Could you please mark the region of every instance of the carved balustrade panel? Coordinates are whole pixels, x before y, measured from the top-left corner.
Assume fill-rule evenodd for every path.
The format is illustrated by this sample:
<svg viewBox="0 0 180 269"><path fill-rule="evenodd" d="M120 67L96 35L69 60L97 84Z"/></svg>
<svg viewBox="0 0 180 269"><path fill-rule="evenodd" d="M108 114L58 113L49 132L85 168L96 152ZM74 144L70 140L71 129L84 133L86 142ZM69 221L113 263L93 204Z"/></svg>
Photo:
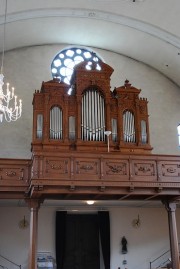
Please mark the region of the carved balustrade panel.
<svg viewBox="0 0 180 269"><path fill-rule="evenodd" d="M130 166L131 174L131 180L138 181L157 181L157 166L155 161L149 160L131 160Z"/></svg>
<svg viewBox="0 0 180 269"><path fill-rule="evenodd" d="M24 178L24 169L22 168L15 168L11 167L13 168L0 168L0 179L3 180L23 180Z"/></svg>
<svg viewBox="0 0 180 269"><path fill-rule="evenodd" d="M75 179L84 180L96 180L100 178L100 159L82 158L77 158L75 159L74 168L74 175Z"/></svg>
<svg viewBox="0 0 180 269"><path fill-rule="evenodd" d="M22 191L21 187L25 188L26 189L29 184L30 178L30 169L31 161L29 160L17 160L9 159L11 160L5 159L1 159L0 162L0 185L1 187L5 186L11 189L14 187Z"/></svg>
<svg viewBox="0 0 180 269"><path fill-rule="evenodd" d="M53 181L53 178L57 180L57 178L60 179L69 179L70 177L70 158L56 157L45 157L43 161L43 173L45 178L52 178Z"/></svg>
<svg viewBox="0 0 180 269"><path fill-rule="evenodd" d="M176 161L159 161L158 164L158 168L159 180L164 181L168 181L172 182L175 181L179 181L180 183L180 162Z"/></svg>
<svg viewBox="0 0 180 269"><path fill-rule="evenodd" d="M113 160L104 160L103 163L103 178L112 181L125 181L129 180L129 164L128 160L115 160L111 159Z"/></svg>

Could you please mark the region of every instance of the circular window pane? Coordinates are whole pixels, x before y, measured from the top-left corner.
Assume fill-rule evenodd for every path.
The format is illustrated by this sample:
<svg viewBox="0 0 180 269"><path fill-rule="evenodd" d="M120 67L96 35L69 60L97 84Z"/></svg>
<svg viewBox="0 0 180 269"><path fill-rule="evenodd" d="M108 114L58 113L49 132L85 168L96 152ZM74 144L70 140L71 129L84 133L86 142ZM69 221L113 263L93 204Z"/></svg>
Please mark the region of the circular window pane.
<svg viewBox="0 0 180 269"><path fill-rule="evenodd" d="M65 59L64 61L64 65L67 67L69 67L67 66L73 62L73 60L68 58L69 59Z"/></svg>
<svg viewBox="0 0 180 269"><path fill-rule="evenodd" d="M60 53L59 56L60 58L64 58L64 54L62 53Z"/></svg>
<svg viewBox="0 0 180 269"><path fill-rule="evenodd" d="M82 52L82 50L81 49L77 49L76 52L77 54L81 54Z"/></svg>
<svg viewBox="0 0 180 269"><path fill-rule="evenodd" d="M90 52L85 52L84 54L85 58L91 58L92 57Z"/></svg>
<svg viewBox="0 0 180 269"><path fill-rule="evenodd" d="M60 59L58 59L54 61L54 66L58 67L62 64L61 63Z"/></svg>
<svg viewBox="0 0 180 269"><path fill-rule="evenodd" d="M73 70L68 68L66 70L66 75L67 77L71 77L73 72Z"/></svg>
<svg viewBox="0 0 180 269"><path fill-rule="evenodd" d="M74 55L74 51L72 50L67 50L66 53L67 56L72 57Z"/></svg>
<svg viewBox="0 0 180 269"><path fill-rule="evenodd" d="M56 68L52 68L52 70L51 70L53 74L56 74L57 73L57 69Z"/></svg>
<svg viewBox="0 0 180 269"><path fill-rule="evenodd" d="M66 76L66 68L64 67L63 66L60 70L60 75L64 77Z"/></svg>
<svg viewBox="0 0 180 269"><path fill-rule="evenodd" d="M74 48L62 50L56 55L52 62L51 67L52 76L54 77L58 77L64 82L68 84L70 84L71 77L73 73L74 67L76 65L83 61L88 61L87 68L89 70L91 70L91 65L93 62L96 63L96 68L97 70L101 70L101 64L102 60L93 52L89 50L81 48L74 47Z"/></svg>

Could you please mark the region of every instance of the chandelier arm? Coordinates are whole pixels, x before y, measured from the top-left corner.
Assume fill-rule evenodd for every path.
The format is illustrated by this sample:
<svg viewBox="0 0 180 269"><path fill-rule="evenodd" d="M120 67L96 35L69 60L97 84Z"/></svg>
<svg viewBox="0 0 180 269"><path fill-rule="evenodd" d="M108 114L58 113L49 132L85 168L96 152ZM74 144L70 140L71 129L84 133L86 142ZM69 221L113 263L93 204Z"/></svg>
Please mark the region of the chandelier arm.
<svg viewBox="0 0 180 269"><path fill-rule="evenodd" d="M5 0L5 7L4 24L3 33L2 56L1 60L0 79L0 122L4 121L3 120L3 115L7 122L15 121L19 118L21 117L22 111L22 100L19 100L19 104L17 106L17 97L18 96L14 95L14 89L12 86L12 90L9 90L9 83L6 84L6 94L4 94L3 89L4 81L4 77L3 73L4 63L6 36L6 31L7 11L7 0Z"/></svg>
<svg viewBox="0 0 180 269"><path fill-rule="evenodd" d="M20 117L22 116L20 114L16 115L10 114L6 111L4 113L5 120L8 122L15 121Z"/></svg>

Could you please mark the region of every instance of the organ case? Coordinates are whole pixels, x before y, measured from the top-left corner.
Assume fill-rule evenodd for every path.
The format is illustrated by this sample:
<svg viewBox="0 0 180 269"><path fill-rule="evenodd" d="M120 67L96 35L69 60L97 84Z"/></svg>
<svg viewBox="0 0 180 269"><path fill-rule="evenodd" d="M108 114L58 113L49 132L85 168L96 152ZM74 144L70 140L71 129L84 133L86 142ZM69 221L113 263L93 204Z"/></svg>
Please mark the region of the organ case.
<svg viewBox="0 0 180 269"><path fill-rule="evenodd" d="M99 70L96 69L95 63L91 65L91 70L87 69L87 62L83 62L75 67L71 82L71 94L69 94L69 88L70 86L56 79L42 83L41 91L35 91L33 102L33 130L32 151L46 150L51 151L55 150L60 151L107 152L109 145L109 152L136 153L150 153L152 149L150 145L147 99L139 97L141 91L132 86L127 79L123 86L111 90L110 79L114 69L108 65L102 62ZM110 135L106 137L106 131L110 131Z"/></svg>

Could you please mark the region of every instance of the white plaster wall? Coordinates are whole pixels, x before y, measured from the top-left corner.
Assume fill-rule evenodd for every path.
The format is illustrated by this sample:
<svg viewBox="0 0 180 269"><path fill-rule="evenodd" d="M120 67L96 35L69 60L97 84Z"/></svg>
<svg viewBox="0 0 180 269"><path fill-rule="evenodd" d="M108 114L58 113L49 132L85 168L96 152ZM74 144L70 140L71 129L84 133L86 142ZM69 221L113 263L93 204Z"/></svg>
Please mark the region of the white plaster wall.
<svg viewBox="0 0 180 269"><path fill-rule="evenodd" d="M111 269L117 269L118 267L132 269L149 269L149 262L169 249L169 238L167 214L166 210L163 208L109 208L110 215L111 235ZM29 241L29 228L25 229L19 229L18 223L25 216L28 221L30 212L26 207L0 207L0 214L1 218L0 225L0 254L1 254L17 263L22 265L22 269L27 269ZM38 245L38 251L50 251L55 258L55 215L58 208L52 207L47 208L41 207L39 211ZM128 252L125 256L121 254L121 240L124 235L128 242ZM138 230L132 227L132 220L137 217L138 213L141 220L141 226ZM176 209L177 228L180 224L180 209ZM123 259L127 259L127 266L122 265ZM180 239L180 232L178 227L178 236ZM8 267L11 269L15 269L15 267ZM2 261L0 258L0 265Z"/></svg>
<svg viewBox="0 0 180 269"><path fill-rule="evenodd" d="M160 154L172 154L179 155L178 141L176 128L179 122L180 90L177 86L157 71L141 63L127 57L103 50L91 48L103 58L105 62L113 67L115 71L112 76L111 84L112 88L123 85L126 78L136 87L142 89L141 96L149 99L150 130L151 144L154 148L153 153ZM13 123L8 123L4 122L0 124L1 128L0 137L0 158L30 158L31 154L30 150L31 146L32 130L32 104L33 94L35 89L40 89L42 81L47 81L51 79L51 72L50 68L51 62L57 52L66 47L66 45L46 45L42 46L28 47L7 52L5 56L4 70L5 80L16 88L16 93L23 99L23 113L21 119Z"/></svg>

